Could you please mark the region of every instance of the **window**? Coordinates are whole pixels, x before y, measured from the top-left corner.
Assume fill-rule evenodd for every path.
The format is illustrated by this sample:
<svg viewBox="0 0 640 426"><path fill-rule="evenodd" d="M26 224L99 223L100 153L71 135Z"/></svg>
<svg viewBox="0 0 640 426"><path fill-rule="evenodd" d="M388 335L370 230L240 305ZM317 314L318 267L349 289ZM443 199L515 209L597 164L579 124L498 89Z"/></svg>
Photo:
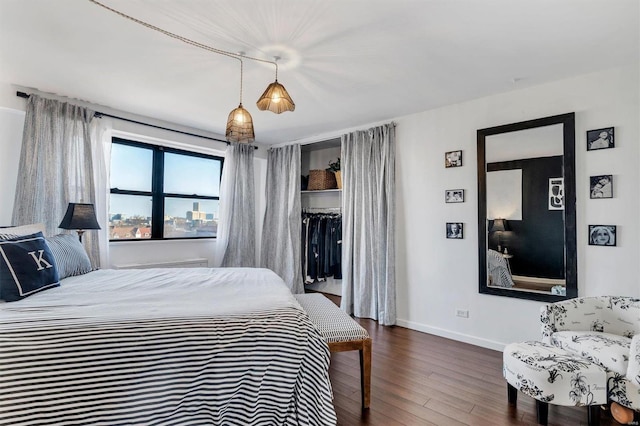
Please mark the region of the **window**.
<svg viewBox="0 0 640 426"><path fill-rule="evenodd" d="M224 158L164 147L145 144L113 137L112 143L111 158L109 225L110 240L166 239L187 238L206 238L216 237L218 221L220 180Z"/></svg>

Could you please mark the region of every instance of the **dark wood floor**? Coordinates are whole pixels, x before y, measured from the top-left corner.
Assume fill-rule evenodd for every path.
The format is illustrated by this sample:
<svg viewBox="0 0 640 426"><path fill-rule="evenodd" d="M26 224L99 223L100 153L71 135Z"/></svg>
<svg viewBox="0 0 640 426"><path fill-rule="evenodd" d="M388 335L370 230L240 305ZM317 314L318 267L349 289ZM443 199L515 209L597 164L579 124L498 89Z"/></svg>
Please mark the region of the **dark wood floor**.
<svg viewBox="0 0 640 426"><path fill-rule="evenodd" d="M502 376L502 353L399 327L384 327L371 320L358 320L369 332L373 340L372 369L372 391L371 408L363 413L360 407L359 360L357 351L332 353L330 373L339 425L381 425L385 426L402 425L441 425L445 426L462 425L537 425L534 400L519 392L517 407L508 406L506 384ZM561 407L549 405L549 425L565 426L572 425L587 425L587 409L583 407ZM601 426L619 425L603 410L601 420Z"/></svg>

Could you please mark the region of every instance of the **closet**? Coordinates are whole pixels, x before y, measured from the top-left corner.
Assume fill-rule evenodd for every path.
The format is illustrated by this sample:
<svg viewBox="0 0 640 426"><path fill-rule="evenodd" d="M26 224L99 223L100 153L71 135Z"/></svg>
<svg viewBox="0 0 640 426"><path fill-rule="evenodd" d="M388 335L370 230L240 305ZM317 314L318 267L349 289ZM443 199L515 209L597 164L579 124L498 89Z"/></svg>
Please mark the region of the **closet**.
<svg viewBox="0 0 640 426"><path fill-rule="evenodd" d="M336 266L336 252L335 237L336 229L342 213L342 189L327 189L325 190L301 190L301 205L303 213L301 219L303 228L302 243L302 255L304 282L305 289L341 296L341 277L340 268ZM337 158L341 157L340 138L308 144L301 147L301 172L303 176L308 176L310 170L327 169L330 162L335 162ZM309 230L316 230L315 235L323 241L312 240L313 236L309 234ZM314 253L323 258L314 258ZM318 245L310 248L310 244ZM312 229L312 224L318 227Z"/></svg>

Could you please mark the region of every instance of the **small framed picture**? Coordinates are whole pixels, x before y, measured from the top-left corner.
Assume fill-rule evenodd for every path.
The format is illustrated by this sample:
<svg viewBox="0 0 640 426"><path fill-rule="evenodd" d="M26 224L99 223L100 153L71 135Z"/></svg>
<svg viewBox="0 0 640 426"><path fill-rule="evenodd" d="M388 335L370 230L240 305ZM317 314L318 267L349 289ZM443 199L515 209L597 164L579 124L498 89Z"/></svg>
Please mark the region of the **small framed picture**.
<svg viewBox="0 0 640 426"><path fill-rule="evenodd" d="M617 238L616 225L588 225L589 233L589 245L602 246L616 246Z"/></svg>
<svg viewBox="0 0 640 426"><path fill-rule="evenodd" d="M453 167L458 167L462 166L462 150L459 150L455 151L445 152L445 166L446 168Z"/></svg>
<svg viewBox="0 0 640 426"><path fill-rule="evenodd" d="M563 176L558 178L549 178L549 185L548 208L550 210L564 210L564 180Z"/></svg>
<svg viewBox="0 0 640 426"><path fill-rule="evenodd" d="M463 237L463 223L459 223L455 222L457 223L446 223L446 238L449 239L462 239Z"/></svg>
<svg viewBox="0 0 640 426"><path fill-rule="evenodd" d="M459 203L464 202L464 189L453 189L449 190L445 190L445 202L448 203Z"/></svg>
<svg viewBox="0 0 640 426"><path fill-rule="evenodd" d="M609 198L613 198L613 175L600 175L598 176L590 176L590 199Z"/></svg>
<svg viewBox="0 0 640 426"><path fill-rule="evenodd" d="M614 139L614 127L605 128L592 130L587 131L587 149L588 151L601 149L614 148L615 144Z"/></svg>

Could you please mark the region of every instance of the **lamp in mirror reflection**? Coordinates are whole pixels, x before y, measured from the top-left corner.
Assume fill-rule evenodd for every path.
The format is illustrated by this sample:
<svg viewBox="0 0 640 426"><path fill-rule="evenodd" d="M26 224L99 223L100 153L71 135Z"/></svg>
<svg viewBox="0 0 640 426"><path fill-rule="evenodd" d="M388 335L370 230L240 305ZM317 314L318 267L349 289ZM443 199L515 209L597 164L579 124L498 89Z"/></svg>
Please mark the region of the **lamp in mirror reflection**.
<svg viewBox="0 0 640 426"><path fill-rule="evenodd" d="M58 228L73 230L77 231L80 241L82 241L82 236L85 230L97 229L101 229L97 221L94 205L86 203L69 203L67 210Z"/></svg>
<svg viewBox="0 0 640 426"><path fill-rule="evenodd" d="M494 219L489 232L492 233L498 232L498 252L503 253L502 233L509 230L509 226L507 220L499 218ZM507 249L508 248L504 247L504 252L507 253Z"/></svg>

